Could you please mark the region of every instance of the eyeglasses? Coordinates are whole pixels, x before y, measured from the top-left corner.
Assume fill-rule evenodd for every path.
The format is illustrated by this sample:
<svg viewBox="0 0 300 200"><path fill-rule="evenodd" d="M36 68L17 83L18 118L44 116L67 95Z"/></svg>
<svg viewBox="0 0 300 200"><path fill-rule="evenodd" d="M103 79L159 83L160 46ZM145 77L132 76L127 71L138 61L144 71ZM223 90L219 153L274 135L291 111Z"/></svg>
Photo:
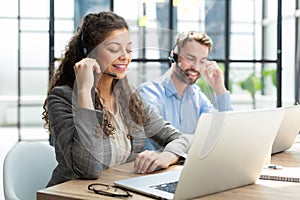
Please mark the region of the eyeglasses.
<svg viewBox="0 0 300 200"><path fill-rule="evenodd" d="M194 66L195 68L199 70L206 66L206 65L209 60L206 58L201 58L200 60L196 60L199 59L194 56L182 55L178 55L182 58L189 64Z"/></svg>
<svg viewBox="0 0 300 200"><path fill-rule="evenodd" d="M98 183L94 183L89 185L88 186L88 190L94 191L94 193L107 196L114 197L120 197L124 198L131 197L133 196L127 191L116 186L109 185Z"/></svg>

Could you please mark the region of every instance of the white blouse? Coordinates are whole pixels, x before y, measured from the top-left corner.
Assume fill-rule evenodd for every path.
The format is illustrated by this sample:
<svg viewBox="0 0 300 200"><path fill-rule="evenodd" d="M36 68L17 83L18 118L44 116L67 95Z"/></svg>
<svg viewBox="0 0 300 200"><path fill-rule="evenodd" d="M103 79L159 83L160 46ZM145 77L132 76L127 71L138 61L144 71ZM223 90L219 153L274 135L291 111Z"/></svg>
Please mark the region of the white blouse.
<svg viewBox="0 0 300 200"><path fill-rule="evenodd" d="M131 152L131 143L127 136L128 134L128 130L127 126L124 121L124 119L121 112L119 112L120 110L119 105L120 104L116 103L116 113L114 114L114 118L116 123L115 126L116 130L115 133L110 140L112 152L111 154L111 158L110 167L116 166L122 164L126 162Z"/></svg>

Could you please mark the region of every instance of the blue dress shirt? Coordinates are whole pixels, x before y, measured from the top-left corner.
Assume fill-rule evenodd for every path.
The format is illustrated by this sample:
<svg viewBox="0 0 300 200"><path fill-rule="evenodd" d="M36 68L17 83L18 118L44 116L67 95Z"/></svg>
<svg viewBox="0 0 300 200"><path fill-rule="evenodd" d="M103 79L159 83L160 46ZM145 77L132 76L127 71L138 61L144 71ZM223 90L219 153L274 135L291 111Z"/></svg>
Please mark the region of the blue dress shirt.
<svg viewBox="0 0 300 200"><path fill-rule="evenodd" d="M178 129L182 132L188 134L193 134L197 124L199 118L202 113L212 112L215 108L219 111L225 111L232 110L232 109L229 91L221 95L212 95L214 96L212 101L216 101L214 104L209 100L207 96L203 93L198 85L194 84L188 86L184 92L182 99L177 92L174 85L170 75L165 75L155 80L147 82L142 84L138 89L144 101L148 104L160 114L165 120L170 122L174 127ZM151 144L154 142L151 141L147 141L144 149L151 150L157 149L157 145L155 149Z"/></svg>

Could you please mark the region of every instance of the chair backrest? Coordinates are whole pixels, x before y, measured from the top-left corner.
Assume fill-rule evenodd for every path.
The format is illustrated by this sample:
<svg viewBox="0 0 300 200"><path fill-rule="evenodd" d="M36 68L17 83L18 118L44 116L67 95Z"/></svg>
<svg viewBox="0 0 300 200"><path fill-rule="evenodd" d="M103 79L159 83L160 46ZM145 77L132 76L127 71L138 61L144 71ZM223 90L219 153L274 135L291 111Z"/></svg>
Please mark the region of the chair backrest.
<svg viewBox="0 0 300 200"><path fill-rule="evenodd" d="M36 192L40 189L45 188L47 184L50 179L53 170L57 164L55 157L55 153L53 147L47 144L39 142L18 142L7 154L4 161L3 170L3 183L5 200L32 200L36 199Z"/></svg>

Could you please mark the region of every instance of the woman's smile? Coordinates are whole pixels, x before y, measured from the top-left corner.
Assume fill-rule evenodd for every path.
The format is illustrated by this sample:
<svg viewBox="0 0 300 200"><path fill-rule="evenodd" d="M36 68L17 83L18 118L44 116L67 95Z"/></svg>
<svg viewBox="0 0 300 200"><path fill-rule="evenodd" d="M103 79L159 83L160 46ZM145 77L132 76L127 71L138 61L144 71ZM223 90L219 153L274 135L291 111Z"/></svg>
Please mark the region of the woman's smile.
<svg viewBox="0 0 300 200"><path fill-rule="evenodd" d="M127 69L127 64L115 64L111 65L113 66L115 70L123 72Z"/></svg>

